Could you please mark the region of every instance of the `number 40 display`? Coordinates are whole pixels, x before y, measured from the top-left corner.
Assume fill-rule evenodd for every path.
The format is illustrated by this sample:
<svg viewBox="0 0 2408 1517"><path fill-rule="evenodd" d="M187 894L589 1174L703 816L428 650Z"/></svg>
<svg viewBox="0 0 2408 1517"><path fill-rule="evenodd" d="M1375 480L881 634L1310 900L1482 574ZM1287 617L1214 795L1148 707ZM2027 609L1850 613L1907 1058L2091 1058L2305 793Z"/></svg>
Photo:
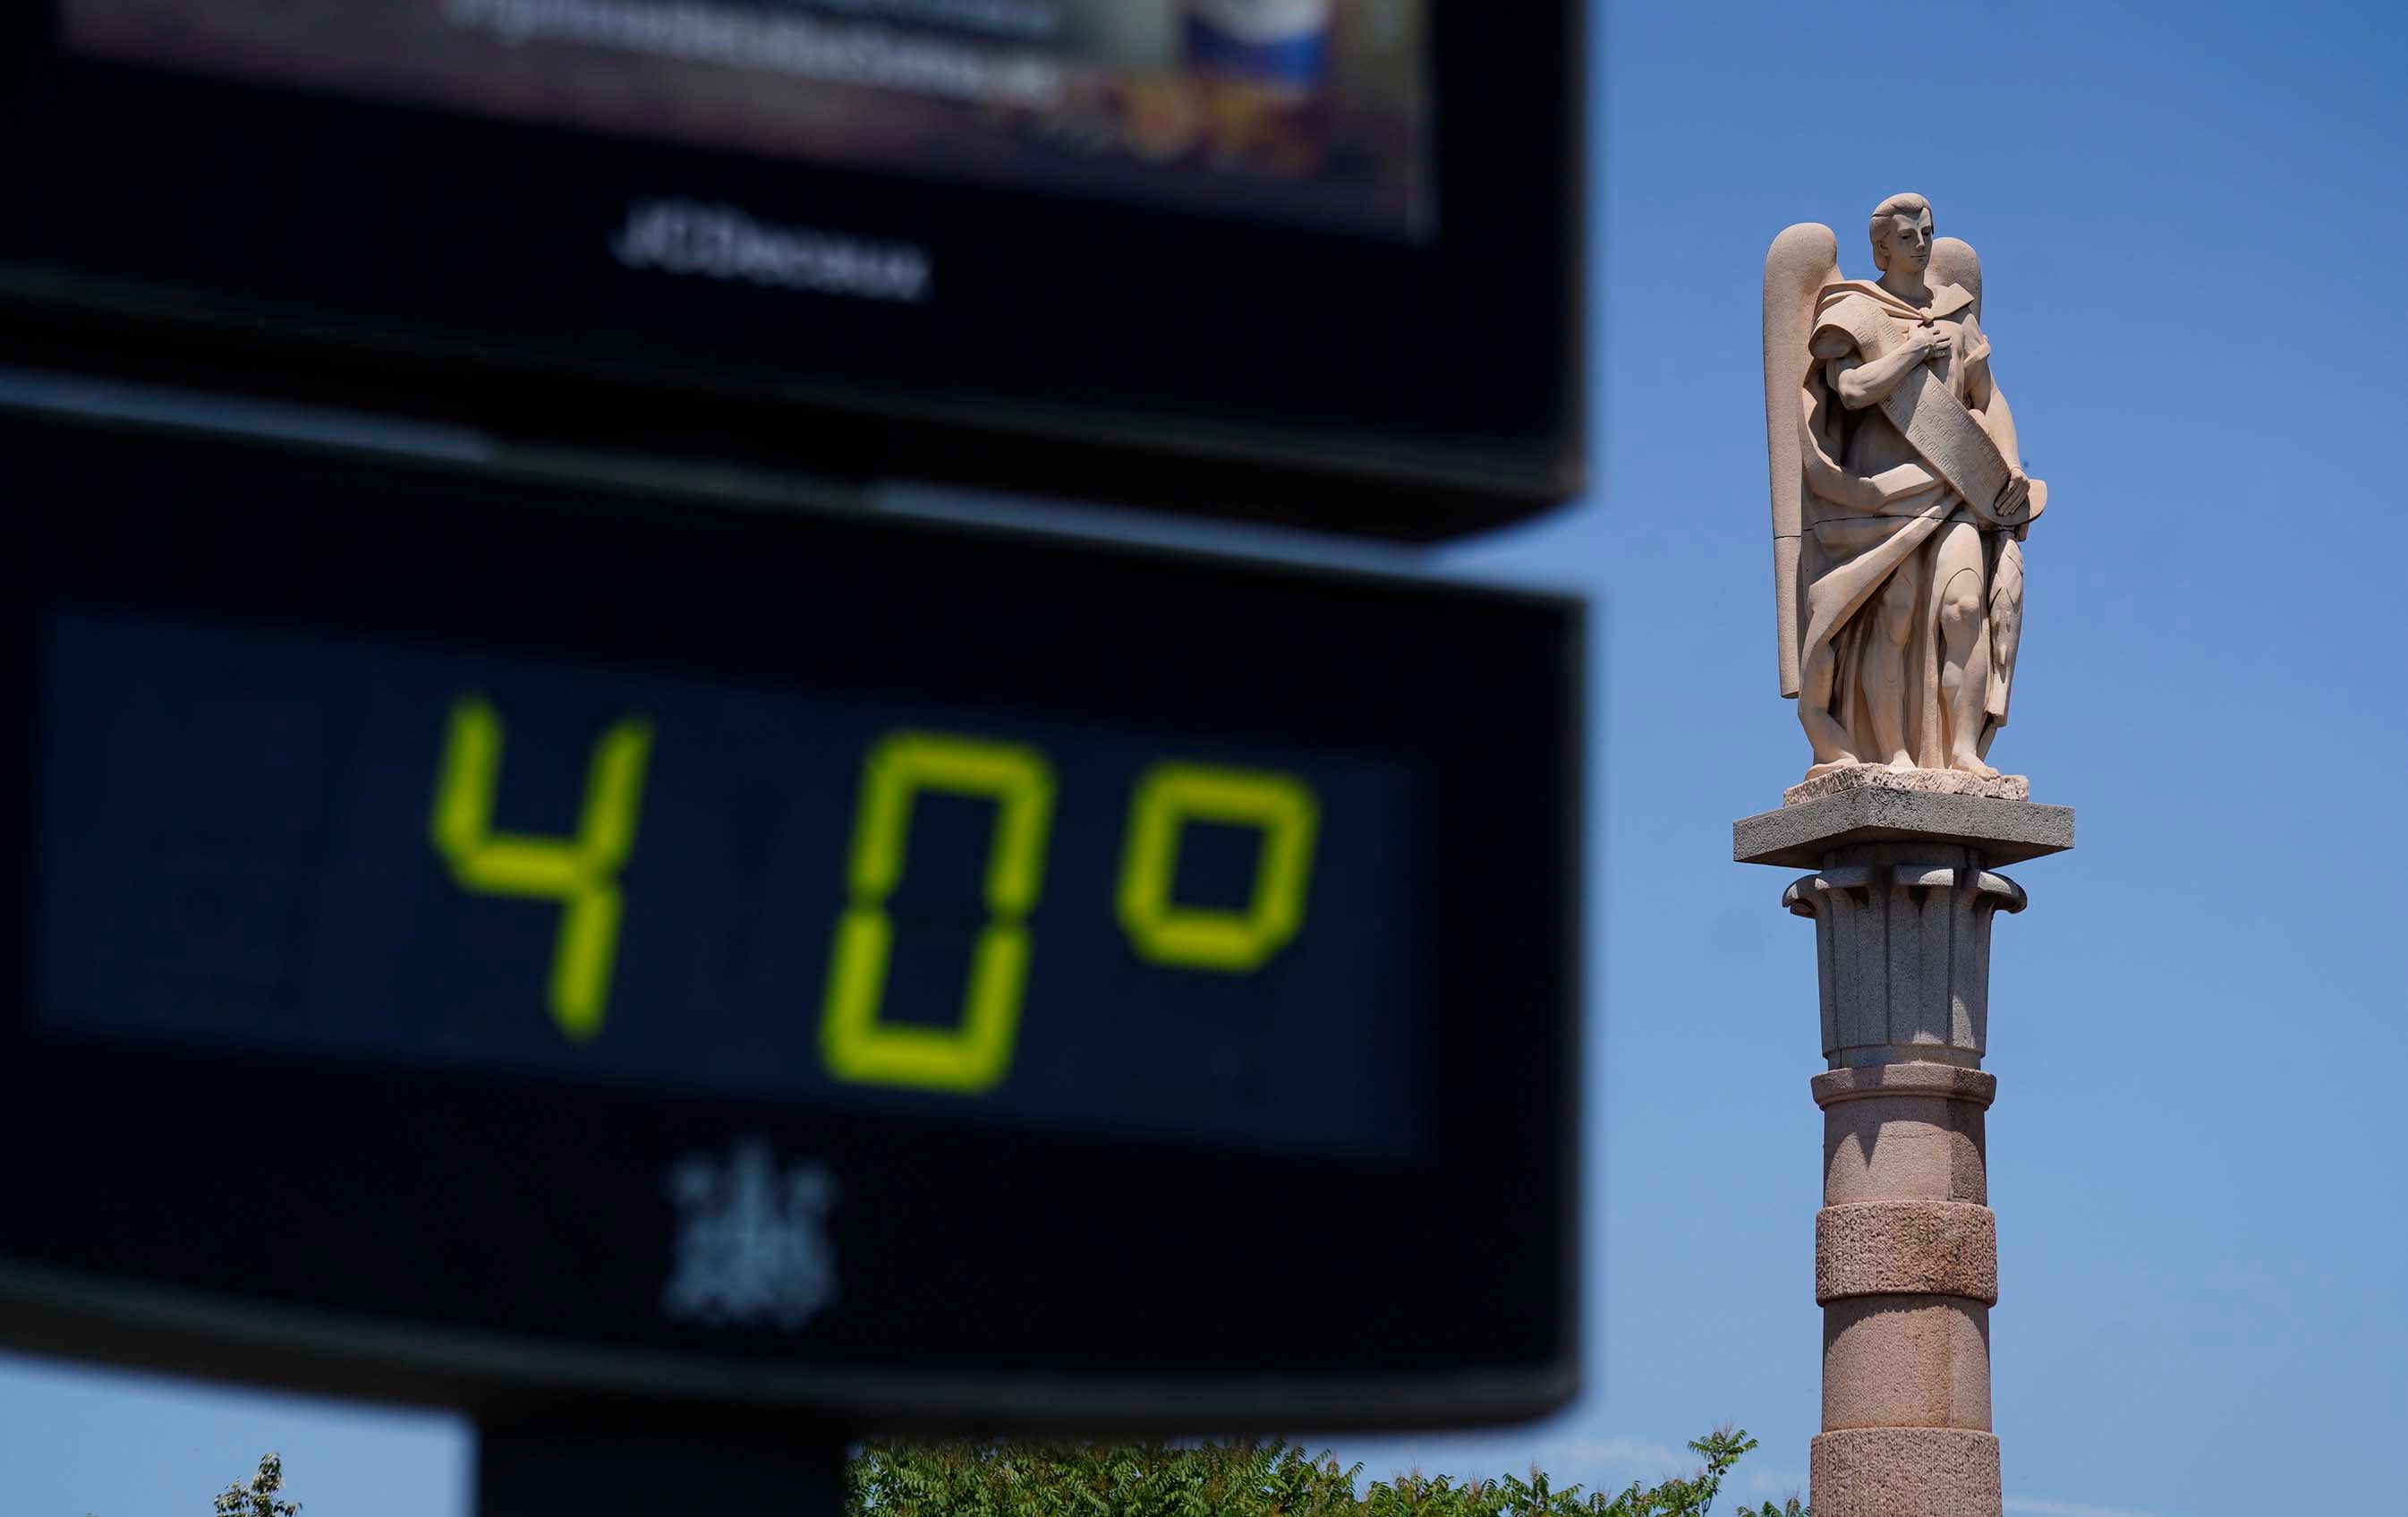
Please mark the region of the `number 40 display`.
<svg viewBox="0 0 2408 1517"><path fill-rule="evenodd" d="M882 737L864 759L846 873L848 902L839 912L821 1012L820 1052L828 1074L845 1082L963 1093L991 1089L1007 1074L1015 1049L1031 948L1027 920L1041 894L1055 789L1050 765L1035 748L975 737L903 730ZM1313 792L1293 775L1170 761L1146 770L1132 792L1115 902L1116 918L1135 952L1157 966L1230 973L1257 970L1301 928L1318 821ZM546 1000L562 1035L584 1042L602 1031L624 908L619 880L636 841L653 731L638 717L614 723L594 745L575 835L564 837L495 832L491 818L506 745L503 720L488 700L469 695L452 706L429 823L433 843L461 888L480 894L558 902L561 910ZM996 807L982 888L988 919L974 941L959 1022L951 1029L890 1023L880 1018L894 934L885 904L904 879L914 796L924 792L987 799ZM1190 821L1254 829L1262 835L1251 895L1243 910L1178 904L1173 895L1182 833Z"/></svg>

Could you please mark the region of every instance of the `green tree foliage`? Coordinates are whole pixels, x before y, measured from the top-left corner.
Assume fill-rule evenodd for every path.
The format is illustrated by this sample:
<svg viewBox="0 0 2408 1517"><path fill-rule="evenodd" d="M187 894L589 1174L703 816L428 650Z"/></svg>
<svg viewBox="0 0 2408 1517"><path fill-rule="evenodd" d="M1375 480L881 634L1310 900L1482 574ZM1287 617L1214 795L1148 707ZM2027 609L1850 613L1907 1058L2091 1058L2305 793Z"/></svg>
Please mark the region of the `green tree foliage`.
<svg viewBox="0 0 2408 1517"><path fill-rule="evenodd" d="M1186 1447L1157 1442L1128 1444L873 1444L847 1463L847 1517L1709 1517L1727 1473L1758 1444L1742 1431L1725 1427L1688 1445L1703 1461L1696 1475L1649 1485L1637 1481L1616 1494L1586 1493L1578 1485L1556 1489L1542 1471L1463 1481L1412 1473L1357 1491L1362 1464L1344 1469L1326 1453L1314 1459L1292 1443L1255 1440ZM279 1498L285 1481L280 1455L264 1454L250 1483L235 1482L214 1499L214 1517L298 1517L300 1504ZM1732 1517L1813 1517L1794 1496L1782 1506L1737 1507Z"/></svg>
<svg viewBox="0 0 2408 1517"><path fill-rule="evenodd" d="M255 1475L248 1485L236 1481L215 1498L214 1517L295 1517L301 1509L298 1503L277 1498L284 1484L280 1455L272 1452L261 1457Z"/></svg>
<svg viewBox="0 0 2408 1517"><path fill-rule="evenodd" d="M1697 1475L1606 1494L1555 1486L1544 1473L1466 1481L1410 1474L1357 1491L1361 1464L1345 1470L1327 1453L1316 1459L1284 1441L1248 1441L1187 1447L1154 1442L1114 1446L1076 1444L874 1444L848 1465L847 1517L1708 1517L1730 1469L1757 1444L1742 1431L1725 1428L1689 1444L1703 1462ZM1738 1507L1733 1517L1812 1517L1795 1497L1783 1506Z"/></svg>

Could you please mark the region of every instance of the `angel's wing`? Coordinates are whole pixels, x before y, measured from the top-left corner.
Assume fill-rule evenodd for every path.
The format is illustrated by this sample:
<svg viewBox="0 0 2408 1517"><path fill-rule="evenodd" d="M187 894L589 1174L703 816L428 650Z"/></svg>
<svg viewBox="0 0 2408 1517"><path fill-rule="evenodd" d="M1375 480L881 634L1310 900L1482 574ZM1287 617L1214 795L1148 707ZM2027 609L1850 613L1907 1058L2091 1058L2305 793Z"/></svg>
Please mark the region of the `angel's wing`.
<svg viewBox="0 0 2408 1517"><path fill-rule="evenodd" d="M1936 283L1961 285L1971 296L1976 322L1983 320L1983 273L1978 252L1960 238L1936 237L1927 277ZM2020 464L2019 448L2012 411L2003 395L1994 390L1989 408L1991 431L2010 464ZM2047 508L2047 485L2036 479L2031 481L2025 522L2036 519Z"/></svg>
<svg viewBox="0 0 2408 1517"><path fill-rule="evenodd" d="M1979 256L1970 244L1955 237L1938 237L1934 241L1927 274L1928 283L1958 285L1965 288L1971 297L1975 321L1980 322L1983 312L1983 276Z"/></svg>
<svg viewBox="0 0 2408 1517"><path fill-rule="evenodd" d="M1809 349L1818 292L1838 279L1836 234L1820 223L1800 223L1785 229L1770 244L1765 262L1763 334L1767 433L1770 484L1778 649L1782 694L1794 697L1799 687L1799 628L1798 570L1802 529L1804 473L1800 394L1812 361Z"/></svg>

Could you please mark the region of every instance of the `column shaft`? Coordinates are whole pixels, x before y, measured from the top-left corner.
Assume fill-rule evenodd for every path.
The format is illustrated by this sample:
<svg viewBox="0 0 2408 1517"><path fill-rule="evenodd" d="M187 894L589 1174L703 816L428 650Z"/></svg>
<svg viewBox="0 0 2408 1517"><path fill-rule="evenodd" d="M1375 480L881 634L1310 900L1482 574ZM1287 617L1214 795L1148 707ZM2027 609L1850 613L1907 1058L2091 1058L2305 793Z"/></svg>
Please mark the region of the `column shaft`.
<svg viewBox="0 0 2408 1517"><path fill-rule="evenodd" d="M1823 1429L1811 1447L1812 1502L1818 1517L2001 1517L2000 1444L1992 1430L1988 1321L1998 1295L1995 1220L1987 1206L1985 1115L1996 1081L1979 1068L1987 1042L1990 935L1997 914L2025 909L2024 890L1992 869L2073 847L2071 809L1960 791L1956 776L1865 770L1823 794L1807 794L1733 824L1735 860L1813 871L1789 885L1782 904L1814 922L1822 1047L1828 1068L1813 1085L1825 1117L1824 1206L1816 1219L1816 1296L1825 1315Z"/></svg>
<svg viewBox="0 0 2408 1517"><path fill-rule="evenodd" d="M1995 910L2020 908L2022 894L1967 849L1917 853L1897 844L1851 849L1790 892L1791 908L1816 918L1828 1070L1812 1083L1824 1116L1824 1206L1816 1217L1816 1298L1825 1309L1822 1432L1812 1448L1812 1481L1818 1517L2000 1517L2001 1486L1990 1395L1989 1309L1997 1298L1995 1217L1987 1207L1985 1116L1997 1081L1976 1066L1985 1040L1988 936Z"/></svg>

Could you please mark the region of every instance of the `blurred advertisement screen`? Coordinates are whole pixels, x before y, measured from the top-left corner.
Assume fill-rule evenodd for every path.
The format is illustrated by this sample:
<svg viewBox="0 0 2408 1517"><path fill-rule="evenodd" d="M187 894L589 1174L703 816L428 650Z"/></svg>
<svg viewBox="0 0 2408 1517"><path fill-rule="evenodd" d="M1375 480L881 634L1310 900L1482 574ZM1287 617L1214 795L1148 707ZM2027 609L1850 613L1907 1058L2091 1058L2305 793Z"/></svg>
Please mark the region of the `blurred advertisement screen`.
<svg viewBox="0 0 2408 1517"><path fill-rule="evenodd" d="M62 36L80 55L723 150L1421 240L1435 233L1427 70L1429 0L61 0Z"/></svg>

